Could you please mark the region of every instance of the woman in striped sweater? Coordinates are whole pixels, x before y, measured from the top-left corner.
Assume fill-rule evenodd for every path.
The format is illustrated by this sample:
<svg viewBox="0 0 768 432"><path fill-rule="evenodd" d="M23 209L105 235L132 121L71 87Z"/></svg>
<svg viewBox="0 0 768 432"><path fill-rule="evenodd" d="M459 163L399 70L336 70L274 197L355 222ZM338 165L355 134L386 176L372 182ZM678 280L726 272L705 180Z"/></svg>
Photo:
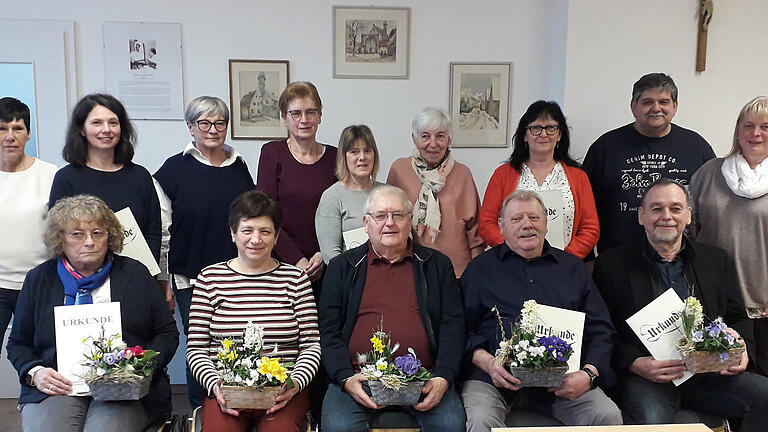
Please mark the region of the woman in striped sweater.
<svg viewBox="0 0 768 432"><path fill-rule="evenodd" d="M187 353L187 359L194 377L208 393L201 412L203 431L231 430L236 431L248 431L256 424L259 431L298 431L309 409L309 384L319 367L320 351L316 306L309 279L301 269L275 260L271 256L282 222L282 211L275 201L262 192L252 190L241 195L230 205L229 222L233 241L239 251L236 258L204 268L196 279L190 312L190 326ZM249 321L264 327L264 347L277 347L277 356L284 362L294 362L291 372L294 388L284 386L269 410L234 410L227 407L222 395L216 355L221 342L226 337L242 343L242 334Z"/></svg>

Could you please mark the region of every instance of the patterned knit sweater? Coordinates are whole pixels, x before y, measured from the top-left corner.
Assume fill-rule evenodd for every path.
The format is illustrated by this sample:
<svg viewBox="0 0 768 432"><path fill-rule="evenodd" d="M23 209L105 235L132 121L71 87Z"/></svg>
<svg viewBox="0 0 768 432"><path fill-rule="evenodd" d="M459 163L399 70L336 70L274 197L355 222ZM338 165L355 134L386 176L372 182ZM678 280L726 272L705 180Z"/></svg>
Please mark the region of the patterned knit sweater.
<svg viewBox="0 0 768 432"><path fill-rule="evenodd" d="M212 395L212 391L219 378L217 352L223 339L230 338L241 344L244 329L249 321L262 326L264 330L264 355L277 356L284 362L295 362L291 372L291 378L300 390L307 386L319 368L320 358L320 348L316 306L309 280L304 272L294 266L281 263L274 270L261 274L242 274L235 271L225 261L203 269L196 280L190 311L190 324L187 348L187 361L196 380ZM278 353L271 354L276 344Z"/></svg>

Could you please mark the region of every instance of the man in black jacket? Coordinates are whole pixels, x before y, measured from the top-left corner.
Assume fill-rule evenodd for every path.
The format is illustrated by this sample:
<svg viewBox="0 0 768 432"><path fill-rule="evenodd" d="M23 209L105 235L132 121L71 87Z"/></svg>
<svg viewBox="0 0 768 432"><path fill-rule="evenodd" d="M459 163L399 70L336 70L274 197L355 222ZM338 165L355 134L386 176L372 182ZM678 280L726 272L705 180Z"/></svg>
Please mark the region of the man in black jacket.
<svg viewBox="0 0 768 432"><path fill-rule="evenodd" d="M414 244L409 239L413 206L401 190L392 186L379 186L371 193L366 204L364 222L370 241L331 260L326 271L319 307L322 359L331 382L324 400L322 422L324 431L348 431L367 430L369 416L379 407L373 402L364 376L357 372L357 354L370 351L373 332L380 329L391 334L392 344L399 343L403 350L394 355L403 355L406 348L411 348L433 377L425 384L421 402L404 410L415 417L423 431L463 431L465 420L463 406L453 385L461 361L464 345L464 319L458 286L450 259L438 251Z"/></svg>
<svg viewBox="0 0 768 432"><path fill-rule="evenodd" d="M718 373L696 374L676 388L672 381L681 377L686 368L682 360L655 360L625 321L671 287L683 299L692 295L700 300L705 315L711 319L722 316L725 322L749 349L753 349L751 321L746 317L742 299L729 258L722 249L689 240L683 235L684 228L691 222L691 211L686 189L672 180L664 178L651 184L642 196L638 213L639 223L644 227L647 241L642 245L625 245L606 251L599 256L594 269L593 278L609 308L618 335L614 344L613 365L619 376L619 391L622 401L622 410L627 423L643 424L654 423L673 423L680 407L689 407L729 418L741 418L741 432L763 430L768 421L768 378L745 372L749 359L745 351L739 365Z"/></svg>

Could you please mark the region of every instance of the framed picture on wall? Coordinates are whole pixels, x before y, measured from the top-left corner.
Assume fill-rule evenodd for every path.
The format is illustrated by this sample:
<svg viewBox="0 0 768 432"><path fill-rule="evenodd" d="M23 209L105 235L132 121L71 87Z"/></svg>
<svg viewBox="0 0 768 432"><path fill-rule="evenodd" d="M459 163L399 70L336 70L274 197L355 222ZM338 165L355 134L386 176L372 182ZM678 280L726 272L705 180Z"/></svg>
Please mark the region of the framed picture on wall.
<svg viewBox="0 0 768 432"><path fill-rule="evenodd" d="M410 8L378 7L359 7L333 6L333 78L375 78L408 79L409 58Z"/></svg>
<svg viewBox="0 0 768 432"><path fill-rule="evenodd" d="M449 103L450 113L454 128L453 147L507 147L509 138L509 107L511 99L512 63L472 63L450 62L450 90Z"/></svg>
<svg viewBox="0 0 768 432"><path fill-rule="evenodd" d="M256 139L267 140L287 138L287 130L281 121L278 100L289 81L289 60L253 60L229 59L229 68L230 100L231 118L231 139Z"/></svg>

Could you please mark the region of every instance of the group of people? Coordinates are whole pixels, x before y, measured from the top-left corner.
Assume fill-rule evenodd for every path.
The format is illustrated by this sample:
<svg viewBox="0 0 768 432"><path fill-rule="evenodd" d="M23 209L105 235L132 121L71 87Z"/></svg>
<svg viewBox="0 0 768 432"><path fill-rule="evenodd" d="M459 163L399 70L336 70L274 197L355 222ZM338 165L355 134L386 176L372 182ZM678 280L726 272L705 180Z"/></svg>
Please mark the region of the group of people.
<svg viewBox="0 0 768 432"><path fill-rule="evenodd" d="M60 169L23 153L30 135L28 107L13 98L0 98L0 205L0 231L6 243L0 250L0 324L4 331L13 313L14 323L7 349L22 384L20 406L24 430L45 430L65 419L89 430L135 430L170 414L170 387L165 369L179 341L171 313L178 307L187 336L187 380L191 405L201 406L203 430L298 430L310 408L327 431L363 431L377 409L356 356L368 350L371 331L382 327L402 346L411 348L431 374L417 405L401 408L414 417L424 431L484 431L503 426L521 401L564 424L676 423L679 407L694 407L740 423L740 431L758 431L768 420L768 247L768 98L754 98L739 113L730 155L718 159L702 136L671 123L678 107L678 89L667 74L643 75L634 85L630 106L636 121L604 134L591 146L581 166L570 154L570 130L560 106L552 101L534 101L519 120L509 160L494 171L481 203L470 169L452 157L452 124L445 110L427 107L416 114L412 126L413 154L392 163L385 185L377 181L379 154L371 129L362 124L344 128L337 147L316 142L323 108L317 88L309 82L291 82L277 101L289 138L263 144L255 183L243 157L225 141L231 115L223 100L205 95L190 101L184 115L192 140L153 175L132 160L136 135L123 105L112 96L97 93L83 97L74 109L62 154L69 165ZM125 342L160 351L150 395L140 402L106 403L69 395L72 383L57 371L52 306L120 301ZM720 317L748 346L740 364L722 373L697 375L678 387L671 383L686 370L681 360L655 360L624 321L670 287L682 298L696 295L710 318ZM586 313L580 370L568 374L558 389L519 388L520 381L493 360L501 340L494 306L512 323L527 300ZM223 398L216 353L223 338L239 338L248 321L264 326L264 339L291 368L293 388L284 387L269 411L232 410ZM113 212L129 207L162 272L154 279L140 263L120 255L124 238ZM547 236L552 203L541 197L554 194L562 222L556 238Z"/></svg>

